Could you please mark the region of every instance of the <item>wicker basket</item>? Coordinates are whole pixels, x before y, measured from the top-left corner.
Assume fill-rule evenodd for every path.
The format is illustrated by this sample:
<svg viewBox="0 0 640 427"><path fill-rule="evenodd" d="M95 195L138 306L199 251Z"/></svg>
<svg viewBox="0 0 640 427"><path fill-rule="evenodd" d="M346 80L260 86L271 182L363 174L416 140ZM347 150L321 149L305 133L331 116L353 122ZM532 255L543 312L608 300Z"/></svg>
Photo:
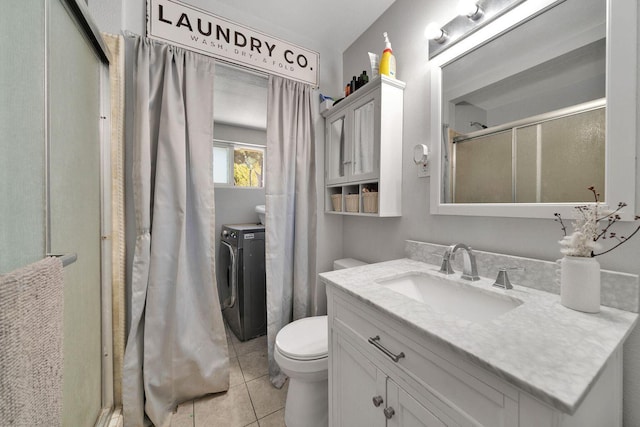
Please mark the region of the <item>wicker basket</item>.
<svg viewBox="0 0 640 427"><path fill-rule="evenodd" d="M362 194L363 198L363 211L366 213L378 213L378 192L365 192Z"/></svg>
<svg viewBox="0 0 640 427"><path fill-rule="evenodd" d="M357 194L351 194L349 195L345 195L345 198L346 212L359 212L359 195Z"/></svg>
<svg viewBox="0 0 640 427"><path fill-rule="evenodd" d="M342 211L342 194L338 193L340 194L333 194L331 195L331 199L333 210L333 211L340 212Z"/></svg>

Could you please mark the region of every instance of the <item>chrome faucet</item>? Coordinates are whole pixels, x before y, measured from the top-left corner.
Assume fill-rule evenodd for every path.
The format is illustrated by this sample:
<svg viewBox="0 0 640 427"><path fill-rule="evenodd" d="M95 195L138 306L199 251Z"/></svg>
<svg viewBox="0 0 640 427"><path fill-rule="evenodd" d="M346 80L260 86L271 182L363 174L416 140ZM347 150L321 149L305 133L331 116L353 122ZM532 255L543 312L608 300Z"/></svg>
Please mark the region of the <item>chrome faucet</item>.
<svg viewBox="0 0 640 427"><path fill-rule="evenodd" d="M464 244L460 243L458 244L449 246L445 252L439 272L446 274L453 274L454 272L451 266L451 261L455 256L456 251L459 249L464 249L463 268L461 278L466 280L475 281L480 279L477 272L477 268L475 256L471 248Z"/></svg>

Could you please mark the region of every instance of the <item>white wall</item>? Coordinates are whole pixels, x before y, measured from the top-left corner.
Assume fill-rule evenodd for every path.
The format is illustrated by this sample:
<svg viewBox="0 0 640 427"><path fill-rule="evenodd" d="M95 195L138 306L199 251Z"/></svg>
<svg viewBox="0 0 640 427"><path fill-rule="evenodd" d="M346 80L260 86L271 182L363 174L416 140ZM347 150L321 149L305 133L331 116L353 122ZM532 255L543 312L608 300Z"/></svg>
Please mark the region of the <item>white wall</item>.
<svg viewBox="0 0 640 427"><path fill-rule="evenodd" d="M266 129L254 129L225 123L221 123L215 120L214 121L214 139L226 141L237 142L259 145L266 146Z"/></svg>
<svg viewBox="0 0 640 427"><path fill-rule="evenodd" d="M346 50L343 56L343 80L368 67L367 52L380 52L384 47L382 33L388 31L396 58L398 78L406 82L404 110L403 169L403 217L395 219L344 217L343 255L371 262L403 257L404 239L412 239L443 244L463 242L482 250L555 261L560 255L557 242L561 236L557 224L550 219L522 219L429 215L429 178L417 178L412 159L412 146L418 143L428 143L429 91L429 68L427 43L423 36L424 27L431 21L448 22L453 16L453 3L446 0L419 2L412 0L397 0L380 19ZM640 426L640 332L636 327L625 345L624 360L624 412L625 426ZM635 238L612 253L598 258L603 268L631 273L640 274L640 238ZM636 201L640 207L640 183L636 175ZM627 224L619 230L628 234L633 224ZM640 154L640 144L636 143L636 150Z"/></svg>
<svg viewBox="0 0 640 427"><path fill-rule="evenodd" d="M87 0L88 7L92 17L100 31L118 35L123 28L123 0Z"/></svg>
<svg viewBox="0 0 640 427"><path fill-rule="evenodd" d="M487 111L480 108L474 105L466 104L468 105L460 105L450 108L455 110L454 120L446 119L450 125L451 128L460 133L467 133L483 129L477 125L471 126L471 123L474 122L489 126L487 122Z"/></svg>

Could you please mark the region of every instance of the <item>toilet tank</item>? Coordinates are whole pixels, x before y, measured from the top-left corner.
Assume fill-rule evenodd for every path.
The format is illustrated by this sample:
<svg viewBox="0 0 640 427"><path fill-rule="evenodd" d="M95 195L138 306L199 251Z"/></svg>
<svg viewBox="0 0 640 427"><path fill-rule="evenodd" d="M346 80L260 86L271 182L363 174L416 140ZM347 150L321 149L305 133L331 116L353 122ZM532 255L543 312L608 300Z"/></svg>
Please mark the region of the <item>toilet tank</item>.
<svg viewBox="0 0 640 427"><path fill-rule="evenodd" d="M326 285L322 280L318 280L315 292L312 310L313 316L325 315L327 312ZM337 270L359 266L368 264L365 262L351 258L337 259L333 263L333 270Z"/></svg>
<svg viewBox="0 0 640 427"><path fill-rule="evenodd" d="M345 258L343 259L339 259L334 261L333 265L333 269L336 270L366 265L367 263L364 262L356 259L350 258Z"/></svg>

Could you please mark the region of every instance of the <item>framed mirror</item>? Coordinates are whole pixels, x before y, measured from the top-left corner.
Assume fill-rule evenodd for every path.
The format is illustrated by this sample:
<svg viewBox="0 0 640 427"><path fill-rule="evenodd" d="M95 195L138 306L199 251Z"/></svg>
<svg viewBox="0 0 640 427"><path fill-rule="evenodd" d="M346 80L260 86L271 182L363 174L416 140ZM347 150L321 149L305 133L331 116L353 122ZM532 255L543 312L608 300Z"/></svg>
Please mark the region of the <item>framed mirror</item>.
<svg viewBox="0 0 640 427"><path fill-rule="evenodd" d="M432 59L431 64L431 99L430 138L433 157L431 185L431 214L553 218L555 211L570 216L574 205L592 202L588 186L596 186L606 204L615 206L622 201L635 207L636 87L637 48L635 23L637 6L635 0L543 0L524 2ZM633 209L625 209L626 219L633 219Z"/></svg>

